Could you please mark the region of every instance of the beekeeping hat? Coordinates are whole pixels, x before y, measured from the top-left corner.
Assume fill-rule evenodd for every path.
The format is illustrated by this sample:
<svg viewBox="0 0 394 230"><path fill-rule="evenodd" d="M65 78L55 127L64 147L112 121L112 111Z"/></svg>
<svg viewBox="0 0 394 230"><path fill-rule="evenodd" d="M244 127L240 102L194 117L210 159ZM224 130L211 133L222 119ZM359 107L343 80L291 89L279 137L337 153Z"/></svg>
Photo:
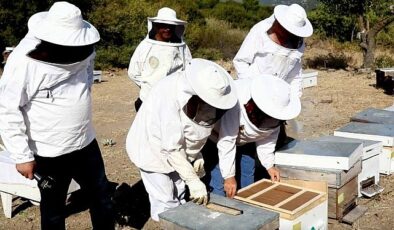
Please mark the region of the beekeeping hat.
<svg viewBox="0 0 394 230"><path fill-rule="evenodd" d="M289 32L299 37L308 37L312 35L313 29L312 25L308 19L304 8L297 4L293 4L289 6L285 5L277 5L274 9L274 15L276 19L280 24L283 27Z"/></svg>
<svg viewBox="0 0 394 230"><path fill-rule="evenodd" d="M190 85L196 94L204 101L208 104L216 108L223 109L229 109L233 107L236 103L237 99L231 76L227 72L227 71L217 64L213 62L207 60L201 59L193 59L187 63L185 71L186 77Z"/></svg>
<svg viewBox="0 0 394 230"><path fill-rule="evenodd" d="M284 80L274 76L270 75L257 75L259 76L254 76L251 82L251 97L258 107L261 110L268 115L279 120L290 120L298 116L301 111L301 103L299 98L297 92L292 91L290 85Z"/></svg>
<svg viewBox="0 0 394 230"><path fill-rule="evenodd" d="M42 40L59 45L66 46L84 46L94 44L100 40L100 35L96 28L88 22L83 20L80 9L77 7L67 2L55 2L49 10L50 11L36 13L30 18L28 23L29 31L36 37L41 40Z"/></svg>
<svg viewBox="0 0 394 230"><path fill-rule="evenodd" d="M178 25L182 25L186 24L186 22L177 18L176 16L176 12L172 9L167 7L164 7L160 9L159 10L156 17L148 17L148 21L149 20L156 23L160 23Z"/></svg>

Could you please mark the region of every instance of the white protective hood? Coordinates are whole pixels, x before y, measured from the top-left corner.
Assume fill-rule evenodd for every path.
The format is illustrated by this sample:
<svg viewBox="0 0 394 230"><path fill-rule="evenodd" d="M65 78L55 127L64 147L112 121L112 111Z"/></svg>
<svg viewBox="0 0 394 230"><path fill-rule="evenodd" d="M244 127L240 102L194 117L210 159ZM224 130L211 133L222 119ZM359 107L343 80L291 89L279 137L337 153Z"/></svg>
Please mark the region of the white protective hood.
<svg viewBox="0 0 394 230"><path fill-rule="evenodd" d="M148 21L148 33L146 39L149 43L150 42L154 44L157 44L169 46L184 46L185 44L184 39L185 25L186 24L182 23L171 22L167 24L170 24L175 25L175 35L179 40L181 42L175 42L177 43L171 42L167 42L157 41L151 38L155 35L155 32L153 30L153 22L154 24L156 20L153 18L148 18L147 23ZM164 21L160 21L160 23L164 23Z"/></svg>

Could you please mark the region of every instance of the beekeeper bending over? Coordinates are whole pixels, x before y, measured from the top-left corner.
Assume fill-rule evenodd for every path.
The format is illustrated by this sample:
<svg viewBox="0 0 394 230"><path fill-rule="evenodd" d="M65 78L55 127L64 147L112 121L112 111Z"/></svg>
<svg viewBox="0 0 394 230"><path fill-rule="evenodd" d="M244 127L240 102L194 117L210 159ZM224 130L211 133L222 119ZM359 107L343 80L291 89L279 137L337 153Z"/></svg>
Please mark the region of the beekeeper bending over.
<svg viewBox="0 0 394 230"><path fill-rule="evenodd" d="M248 186L254 182L255 162L256 151L257 156L261 163L267 170L269 175L273 181L279 181L280 177L279 171L274 166L274 152L280 125L286 120L295 118L301 112L301 107L300 100L296 92L292 92L288 83L281 79L270 75L265 75L233 81L234 83L238 98L238 102L236 106L224 114L222 118L217 123L210 139L214 142L217 142L217 150L213 144L206 144L212 148L204 148L203 154L206 162L207 176L210 180L208 181L213 193L233 197L237 189L237 180L240 188ZM219 163L217 160L215 152L218 152Z"/></svg>
<svg viewBox="0 0 394 230"><path fill-rule="evenodd" d="M185 26L186 22L181 20L177 19L175 11L167 7L164 7L159 10L156 17L148 18L148 35L137 47L131 58L128 70L128 76L134 81L136 85L140 87L140 92L139 97L135 102L135 108L137 112L142 103L146 98L153 85L157 83L162 78L172 73L183 70L186 62L190 61L192 57L188 47L184 42L183 37L185 30Z"/></svg>
<svg viewBox="0 0 394 230"><path fill-rule="evenodd" d="M214 124L225 111L233 107L237 101L231 78L225 70L215 63L201 59L194 59L187 63L185 71L172 74L158 82L144 102L133 123L128 134L126 144L128 154L131 160L140 170L141 178L148 193L151 206L151 216L153 220L159 221L158 214L171 208L177 207L184 202L185 183L190 191L190 196L193 201L206 204L208 200L206 187L200 180L198 175L203 175L203 160L200 152L212 130Z"/></svg>
<svg viewBox="0 0 394 230"><path fill-rule="evenodd" d="M293 4L289 6L285 5L277 5L274 9L274 14L268 18L254 25L246 37L238 52L234 58L233 62L239 78L244 78L248 76L257 76L260 74L268 74L273 75L285 80L292 85L293 88L298 91L300 97L302 92L302 68L301 61L305 48L304 38L311 36L313 32L313 28L307 17L305 10L299 4Z"/></svg>

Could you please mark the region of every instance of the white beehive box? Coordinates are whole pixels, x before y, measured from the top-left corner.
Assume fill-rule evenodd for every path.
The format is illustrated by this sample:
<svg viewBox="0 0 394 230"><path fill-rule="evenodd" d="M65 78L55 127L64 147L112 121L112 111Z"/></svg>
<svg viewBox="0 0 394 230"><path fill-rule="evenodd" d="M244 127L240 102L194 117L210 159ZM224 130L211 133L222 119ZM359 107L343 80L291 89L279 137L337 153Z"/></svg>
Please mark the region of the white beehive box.
<svg viewBox="0 0 394 230"><path fill-rule="evenodd" d="M327 189L327 184L324 182L309 182L301 181L301 183L279 182L272 182L269 180L263 179L239 190L235 198L236 199L262 207L262 208L277 212L280 214L279 225L279 230L296 229L327 229L328 225L328 212Z"/></svg>
<svg viewBox="0 0 394 230"><path fill-rule="evenodd" d="M303 73L302 76L302 88L306 88L316 86L317 84L317 80L318 72L310 72L308 73Z"/></svg>
<svg viewBox="0 0 394 230"><path fill-rule="evenodd" d="M235 199L231 199L214 194L210 194L210 199L207 206L202 205L198 205L190 201L177 207L170 209L159 214L161 229L171 230L236 230L240 229L247 230L267 230L278 229L279 225L279 214L276 212L251 205ZM226 209L240 210L242 213L233 215L222 211ZM216 209L209 208L211 204L216 204L222 206L222 208Z"/></svg>
<svg viewBox="0 0 394 230"><path fill-rule="evenodd" d="M390 111L394 111L394 103L393 105L386 108L384 110Z"/></svg>
<svg viewBox="0 0 394 230"><path fill-rule="evenodd" d="M275 152L275 164L293 166L310 167L328 169L349 170L355 163L361 159L362 153L362 143L350 143L330 142L308 141L302 141L294 140Z"/></svg>
<svg viewBox="0 0 394 230"><path fill-rule="evenodd" d="M25 198L29 200L34 204L38 204L41 200L40 193L35 180L31 180L27 179L20 174L16 169L14 161L10 158L10 154L5 151L0 151L0 191L2 203L3 210L6 217L8 218L12 218L12 200L13 196L17 196ZM81 187L73 180L72 180L69 187L68 194L70 194L75 191Z"/></svg>
<svg viewBox="0 0 394 230"><path fill-rule="evenodd" d="M96 83L101 83L102 79L102 71L98 70L94 70L93 73L93 82Z"/></svg>
<svg viewBox="0 0 394 230"><path fill-rule="evenodd" d="M342 142L359 143L363 143L363 152L361 164L362 166L361 172L358 175L358 195L360 198L363 194L369 197L372 195L376 195L382 191L382 189L380 189L374 193L366 193L371 190L367 188L366 181L372 180L374 185L378 185L380 180L379 167L379 157L383 147L381 142L375 141L366 140L333 136L323 136L313 140L320 141L331 141ZM373 187L378 188L379 186L375 186ZM364 188L364 191L361 190Z"/></svg>
<svg viewBox="0 0 394 230"><path fill-rule="evenodd" d="M379 163L380 173L390 175L394 170L394 146L394 124L383 124L369 123L351 122L335 131L334 130L334 135L337 136L352 138L367 140L379 141L382 142L383 148L380 154L380 158Z"/></svg>
<svg viewBox="0 0 394 230"><path fill-rule="evenodd" d="M368 108L358 113L351 117L351 121L358 122L372 123L385 124L394 124L394 111L382 110L383 109Z"/></svg>

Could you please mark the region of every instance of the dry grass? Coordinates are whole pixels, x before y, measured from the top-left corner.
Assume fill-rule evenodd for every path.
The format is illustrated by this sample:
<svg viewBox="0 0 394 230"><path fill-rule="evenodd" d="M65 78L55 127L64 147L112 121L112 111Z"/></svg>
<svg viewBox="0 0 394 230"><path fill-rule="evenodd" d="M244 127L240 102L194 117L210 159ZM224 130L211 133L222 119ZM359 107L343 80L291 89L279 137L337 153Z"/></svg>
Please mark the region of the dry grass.
<svg viewBox="0 0 394 230"><path fill-rule="evenodd" d="M303 108L302 113L298 119L301 128L298 137L304 139L331 134L337 128L348 122L351 115L368 107L383 108L393 104L393 97L384 94L382 90L373 88L375 81L373 75L363 74L358 75L351 72L341 70L332 72L319 71L318 83L316 87L305 89L302 99ZM93 85L94 111L94 122L99 143L104 139L112 139L118 143L112 147L100 145L102 151L108 177L112 181L118 183L124 182L133 185L140 179L138 170L128 159L125 149L125 142L127 133L135 114L133 103L138 95L138 89L127 77L125 70L105 71L103 77L104 83ZM369 209L366 215L361 218L353 227L343 224L334 224L329 226L330 229L391 229L394 224L394 209L393 176L382 177L382 185L385 189L384 193L377 198L372 200L361 199L359 203L365 203ZM11 219L7 219L0 214L0 229L37 229L39 225L39 210L37 206L32 206L19 212ZM88 211L83 211L67 218L67 229L91 229ZM144 229L159 229L157 224L148 221ZM224 68L234 73L231 63L220 61ZM132 229L130 226L122 229ZM14 204L22 203L19 201Z"/></svg>

